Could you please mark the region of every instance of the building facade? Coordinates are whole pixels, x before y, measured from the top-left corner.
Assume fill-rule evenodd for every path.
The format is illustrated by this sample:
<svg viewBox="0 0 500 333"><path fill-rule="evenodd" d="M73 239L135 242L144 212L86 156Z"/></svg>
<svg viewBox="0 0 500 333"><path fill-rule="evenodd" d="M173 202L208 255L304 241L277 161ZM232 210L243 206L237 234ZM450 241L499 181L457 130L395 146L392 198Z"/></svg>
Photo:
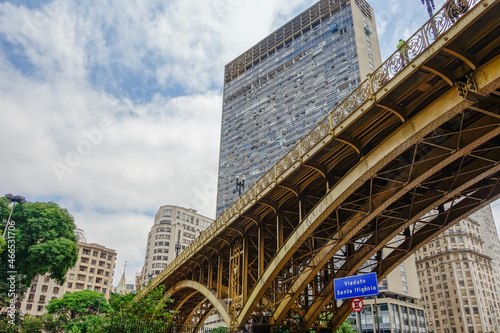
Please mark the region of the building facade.
<svg viewBox="0 0 500 333"><path fill-rule="evenodd" d="M492 258L486 254L484 236L481 232L481 225L488 222L481 219L476 220L469 216L448 229L420 249L416 254L417 274L428 321L428 330L438 333L474 332L475 333L500 332L500 299L499 299L495 273L492 262ZM476 218L489 215L487 206L484 212L475 215Z"/></svg>
<svg viewBox="0 0 500 333"><path fill-rule="evenodd" d="M489 205L469 216L469 218L479 223L479 233L484 243L483 245L485 254L491 258L491 263L498 297L500 294L500 240L491 208Z"/></svg>
<svg viewBox="0 0 500 333"><path fill-rule="evenodd" d="M217 205L218 216L237 199L236 179L244 179L247 188L252 185L366 78L381 62L381 58L373 10L365 0L321 0L274 32L231 62L225 68L221 141L218 182Z"/></svg>
<svg viewBox="0 0 500 333"><path fill-rule="evenodd" d="M197 210L168 205L160 207L160 208L155 216L154 223L148 235L146 251L142 275L142 284L147 283L153 279L188 246L209 226L213 223L213 219L197 214Z"/></svg>
<svg viewBox="0 0 500 333"><path fill-rule="evenodd" d="M425 309L421 302L421 295L418 286L418 282L414 257L410 256L407 260L402 263L385 278L379 282L379 294L376 299L373 297L367 297L363 299L364 306L360 313L351 313L350 319L354 329L358 332L375 333L375 332L386 333L423 333L427 332L425 320Z"/></svg>
<svg viewBox="0 0 500 333"><path fill-rule="evenodd" d="M78 259L76 265L68 269L66 276L66 282L61 286L47 275L35 277L31 285L21 303L20 310L24 315L29 315L38 316L46 312L45 307L51 299L62 297L65 293L86 290L90 290L101 292L106 299L109 299L116 258L116 251L94 243L90 243L77 242L78 250ZM79 229L79 233L85 239L83 232Z"/></svg>

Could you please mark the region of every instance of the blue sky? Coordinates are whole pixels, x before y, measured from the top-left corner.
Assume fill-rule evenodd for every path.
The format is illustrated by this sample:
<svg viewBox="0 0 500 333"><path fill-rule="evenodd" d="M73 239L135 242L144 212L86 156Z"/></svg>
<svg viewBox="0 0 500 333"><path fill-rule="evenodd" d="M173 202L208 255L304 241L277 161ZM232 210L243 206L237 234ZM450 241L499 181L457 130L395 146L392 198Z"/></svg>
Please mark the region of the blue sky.
<svg viewBox="0 0 500 333"><path fill-rule="evenodd" d="M30 201L55 201L72 213L78 226L84 229L88 240L115 249L118 253L116 273L120 275L127 260L127 282L131 283L143 264L147 234L153 222L153 216L161 205L170 204L194 208L206 216L214 218L224 65L316 1L298 0L140 0L75 2L67 0L0 1L0 150L0 193L22 194ZM391 54L400 38L407 38L428 19L426 8L419 0L371 0L375 12L383 60ZM436 0L439 8L445 0Z"/></svg>

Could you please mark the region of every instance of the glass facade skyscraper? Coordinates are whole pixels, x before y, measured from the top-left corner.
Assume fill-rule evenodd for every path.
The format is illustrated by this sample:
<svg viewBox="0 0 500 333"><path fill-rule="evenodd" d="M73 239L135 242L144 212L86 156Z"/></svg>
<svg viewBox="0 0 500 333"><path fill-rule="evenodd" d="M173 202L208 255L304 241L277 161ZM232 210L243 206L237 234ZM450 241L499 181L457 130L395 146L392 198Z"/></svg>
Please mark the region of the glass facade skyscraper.
<svg viewBox="0 0 500 333"><path fill-rule="evenodd" d="M339 103L371 72L381 63L381 59L373 10L364 0L322 0L293 19L234 60L225 67L224 92L217 202L217 215L219 215L237 199L236 178L245 179L246 190L252 185Z"/></svg>

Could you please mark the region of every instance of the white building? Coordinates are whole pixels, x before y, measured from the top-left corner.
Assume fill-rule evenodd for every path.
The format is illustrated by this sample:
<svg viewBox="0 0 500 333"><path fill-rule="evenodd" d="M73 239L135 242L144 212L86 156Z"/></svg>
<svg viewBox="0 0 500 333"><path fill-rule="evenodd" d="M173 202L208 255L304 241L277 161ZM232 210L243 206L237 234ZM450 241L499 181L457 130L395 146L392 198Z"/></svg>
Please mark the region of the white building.
<svg viewBox="0 0 500 333"><path fill-rule="evenodd" d="M155 216L154 223L148 235L147 245L142 276L142 284L149 282L155 277L171 262L209 226L213 223L213 219L197 214L197 210L168 205L160 207L160 208Z"/></svg>

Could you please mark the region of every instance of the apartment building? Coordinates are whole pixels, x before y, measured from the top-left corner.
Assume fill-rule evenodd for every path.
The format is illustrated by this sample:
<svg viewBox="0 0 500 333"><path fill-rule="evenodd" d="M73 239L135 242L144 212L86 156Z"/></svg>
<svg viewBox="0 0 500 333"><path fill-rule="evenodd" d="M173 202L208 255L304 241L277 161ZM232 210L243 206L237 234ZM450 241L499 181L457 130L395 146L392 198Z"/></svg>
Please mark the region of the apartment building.
<svg viewBox="0 0 500 333"><path fill-rule="evenodd" d="M351 313L350 318L354 328L357 332L374 333L378 332L389 333L423 333L427 332L425 316L425 309L421 302L421 295L418 286L418 282L414 257L410 256L407 260L402 263L385 278L379 282L379 295L376 297L367 297L363 299L364 306L362 311L358 313Z"/></svg>
<svg viewBox="0 0 500 333"><path fill-rule="evenodd" d="M78 259L76 265L68 269L66 276L66 282L61 286L47 275L35 277L31 285L21 303L20 310L24 315L28 315L38 316L46 312L45 307L51 299L62 297L65 293L86 290L92 290L103 293L104 298L109 299L116 258L116 251L94 243L86 243L77 241L78 251ZM79 228L78 233L78 239L86 239L84 233Z"/></svg>
<svg viewBox="0 0 500 333"><path fill-rule="evenodd" d="M209 226L213 223L213 219L207 217L197 213L194 209L168 205L160 207L160 208L155 216L154 223L148 235L146 251L142 275L142 284L146 283L152 280L190 244Z"/></svg>
<svg viewBox="0 0 500 333"><path fill-rule="evenodd" d="M492 236L483 234L480 230L485 229L496 230L489 205L481 211L459 222L442 233L419 250L416 254L417 275L419 280L419 285L425 307L429 330L438 333L473 333L500 332L500 306L499 291L497 285L498 276L495 272L492 257L486 254L486 247L485 239Z"/></svg>

